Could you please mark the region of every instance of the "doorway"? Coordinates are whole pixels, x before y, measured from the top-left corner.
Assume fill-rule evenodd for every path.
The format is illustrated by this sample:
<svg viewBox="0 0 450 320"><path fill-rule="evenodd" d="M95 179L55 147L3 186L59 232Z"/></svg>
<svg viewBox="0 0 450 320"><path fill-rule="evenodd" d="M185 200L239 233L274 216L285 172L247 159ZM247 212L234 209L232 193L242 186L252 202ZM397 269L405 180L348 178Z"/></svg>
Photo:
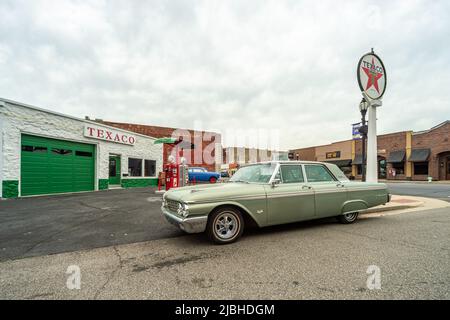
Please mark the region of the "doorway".
<svg viewBox="0 0 450 320"><path fill-rule="evenodd" d="M381 179L386 179L387 177L387 165L386 158L379 156L378 159L378 178Z"/></svg>
<svg viewBox="0 0 450 320"><path fill-rule="evenodd" d="M120 156L110 156L109 159L109 185L120 185L121 181L121 163Z"/></svg>
<svg viewBox="0 0 450 320"><path fill-rule="evenodd" d="M446 176L445 180L450 180L450 157L449 155L446 159L447 168L446 169Z"/></svg>

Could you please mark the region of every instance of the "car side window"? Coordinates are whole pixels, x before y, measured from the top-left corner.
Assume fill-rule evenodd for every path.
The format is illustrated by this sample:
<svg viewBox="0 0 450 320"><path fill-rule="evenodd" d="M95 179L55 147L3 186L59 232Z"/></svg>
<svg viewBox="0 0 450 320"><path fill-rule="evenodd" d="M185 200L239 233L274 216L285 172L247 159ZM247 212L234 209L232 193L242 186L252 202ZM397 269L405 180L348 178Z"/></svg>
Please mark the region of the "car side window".
<svg viewBox="0 0 450 320"><path fill-rule="evenodd" d="M302 169L300 165L282 165L281 168L281 177L282 183L300 183L304 182L304 179Z"/></svg>
<svg viewBox="0 0 450 320"><path fill-rule="evenodd" d="M305 165L305 170L308 181L309 182L330 182L335 181L335 179L328 171L324 166L318 165Z"/></svg>

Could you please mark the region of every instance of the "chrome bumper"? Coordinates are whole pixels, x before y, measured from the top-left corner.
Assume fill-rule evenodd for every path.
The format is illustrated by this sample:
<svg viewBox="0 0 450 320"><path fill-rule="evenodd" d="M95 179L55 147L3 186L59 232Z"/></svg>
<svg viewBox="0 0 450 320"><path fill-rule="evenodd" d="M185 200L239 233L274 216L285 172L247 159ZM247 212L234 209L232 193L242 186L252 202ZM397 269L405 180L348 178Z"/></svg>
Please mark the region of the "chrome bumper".
<svg viewBox="0 0 450 320"><path fill-rule="evenodd" d="M207 221L208 217L206 216L192 217L182 218L174 214L168 210L163 206L161 209L167 221L172 224L178 227L182 230L188 233L203 233L206 229Z"/></svg>

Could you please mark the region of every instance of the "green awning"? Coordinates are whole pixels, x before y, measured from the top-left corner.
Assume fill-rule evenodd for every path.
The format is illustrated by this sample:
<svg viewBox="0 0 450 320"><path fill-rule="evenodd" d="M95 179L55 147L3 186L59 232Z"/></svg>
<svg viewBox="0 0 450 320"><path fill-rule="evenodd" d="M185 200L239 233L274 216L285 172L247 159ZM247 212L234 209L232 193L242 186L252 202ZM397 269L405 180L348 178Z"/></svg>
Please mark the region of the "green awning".
<svg viewBox="0 0 450 320"><path fill-rule="evenodd" d="M427 162L430 155L431 152L430 149L413 149L409 158L408 161L413 162Z"/></svg>
<svg viewBox="0 0 450 320"><path fill-rule="evenodd" d="M353 165L362 165L363 160L362 158L362 154L357 154L356 153L355 158L352 162Z"/></svg>
<svg viewBox="0 0 450 320"><path fill-rule="evenodd" d="M169 137L164 137L166 138L160 138L156 140L155 140L154 144L171 144L176 146L181 149L194 149L195 147L196 146L192 143L185 141L182 140L182 138L178 139L173 138Z"/></svg>
<svg viewBox="0 0 450 320"><path fill-rule="evenodd" d="M160 138L156 140L155 140L154 144L175 144L178 140L174 138L168 137L163 137L165 138Z"/></svg>
<svg viewBox="0 0 450 320"><path fill-rule="evenodd" d="M406 154L405 150L402 150L398 151L394 151L390 152L389 156L387 160L388 163L400 163L404 161L405 159L405 154Z"/></svg>

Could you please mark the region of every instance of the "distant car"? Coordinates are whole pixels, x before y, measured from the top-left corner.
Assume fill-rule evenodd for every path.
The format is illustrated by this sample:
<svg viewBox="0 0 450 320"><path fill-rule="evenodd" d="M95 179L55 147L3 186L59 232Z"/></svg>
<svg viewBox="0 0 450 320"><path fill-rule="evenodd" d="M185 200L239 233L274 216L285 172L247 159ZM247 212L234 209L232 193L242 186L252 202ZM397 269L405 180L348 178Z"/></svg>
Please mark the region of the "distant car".
<svg viewBox="0 0 450 320"><path fill-rule="evenodd" d="M220 174L216 172L211 172L207 171L207 169L200 167L192 167L188 169L189 181L204 182L208 182L213 183L218 182L216 181L220 179Z"/></svg>

